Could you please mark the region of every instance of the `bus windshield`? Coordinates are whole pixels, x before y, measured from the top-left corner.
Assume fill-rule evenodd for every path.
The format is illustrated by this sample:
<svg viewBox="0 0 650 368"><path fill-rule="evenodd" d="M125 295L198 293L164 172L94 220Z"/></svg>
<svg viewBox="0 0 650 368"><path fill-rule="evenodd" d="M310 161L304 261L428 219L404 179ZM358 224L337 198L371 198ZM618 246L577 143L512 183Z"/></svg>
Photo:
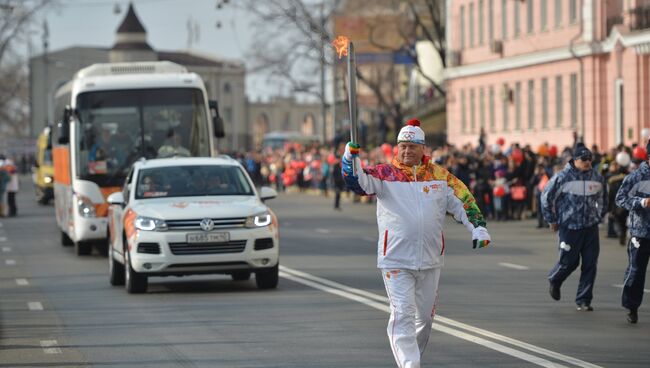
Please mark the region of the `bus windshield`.
<svg viewBox="0 0 650 368"><path fill-rule="evenodd" d="M210 156L210 144L207 115L201 90L186 88L167 88L160 89L118 90L81 93L77 98L77 107L79 122L77 137L78 148L76 158L78 177L83 180L91 180L102 186L114 186L121 185L132 163L141 157L149 158L179 156Z"/></svg>

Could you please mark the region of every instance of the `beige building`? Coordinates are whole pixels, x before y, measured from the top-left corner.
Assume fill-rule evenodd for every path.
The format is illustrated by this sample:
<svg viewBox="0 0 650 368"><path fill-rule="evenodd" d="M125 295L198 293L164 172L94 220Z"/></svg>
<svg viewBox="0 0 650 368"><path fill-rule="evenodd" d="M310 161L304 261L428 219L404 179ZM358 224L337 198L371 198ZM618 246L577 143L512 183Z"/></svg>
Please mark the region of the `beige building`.
<svg viewBox="0 0 650 368"><path fill-rule="evenodd" d="M31 135L35 136L49 123L53 122L57 118L53 114L53 101L57 89L71 79L76 71L95 63L139 61L170 61L184 66L191 72L195 72L203 78L209 98L218 101L221 114L225 124L226 137L218 140L217 144L220 151L238 151L249 150L255 146L254 131L266 133L255 126L254 121L260 116L266 116L269 129L273 129L277 126L283 129L300 131L305 114L304 109L309 106L312 118L319 115L319 106L301 105L292 100L276 99L269 103L247 103L245 91L245 81L246 71L244 63L238 60L229 60L193 51L156 51L148 44L146 31L130 4L127 14L117 30L115 43L111 48L74 46L30 58L30 116ZM313 124L311 129L316 129L320 124Z"/></svg>

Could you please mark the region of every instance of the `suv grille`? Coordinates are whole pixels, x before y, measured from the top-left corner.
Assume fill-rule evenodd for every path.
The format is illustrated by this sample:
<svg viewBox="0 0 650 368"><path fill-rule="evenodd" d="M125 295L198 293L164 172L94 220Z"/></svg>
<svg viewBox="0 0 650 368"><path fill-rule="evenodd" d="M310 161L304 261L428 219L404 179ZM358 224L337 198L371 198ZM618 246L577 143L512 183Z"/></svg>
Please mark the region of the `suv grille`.
<svg viewBox="0 0 650 368"><path fill-rule="evenodd" d="M225 243L212 243L190 244L185 242L177 243L169 243L171 251L174 255L195 255L210 254L233 253L241 253L245 249L247 240L236 240Z"/></svg>
<svg viewBox="0 0 650 368"><path fill-rule="evenodd" d="M254 250L260 250L273 248L273 239L271 238L264 238L260 239L256 239L254 245Z"/></svg>
<svg viewBox="0 0 650 368"><path fill-rule="evenodd" d="M190 219L186 220L165 220L168 230L201 230L200 224L203 219ZM235 228L244 227L247 218L243 217L241 218L222 218L212 219L214 225L214 229L218 229Z"/></svg>
<svg viewBox="0 0 650 368"><path fill-rule="evenodd" d="M160 254L160 247L158 243L139 243L137 247L137 253L156 254Z"/></svg>

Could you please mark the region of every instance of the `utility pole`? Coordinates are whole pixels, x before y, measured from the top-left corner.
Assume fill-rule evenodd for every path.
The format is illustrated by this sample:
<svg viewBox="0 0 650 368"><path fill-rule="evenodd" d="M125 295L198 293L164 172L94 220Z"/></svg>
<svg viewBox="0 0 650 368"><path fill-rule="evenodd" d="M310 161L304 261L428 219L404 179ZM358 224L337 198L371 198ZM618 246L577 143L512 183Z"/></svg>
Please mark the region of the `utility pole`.
<svg viewBox="0 0 650 368"><path fill-rule="evenodd" d="M324 13L324 3L321 1L320 8L321 31L320 38L320 85L321 109L322 131L322 143L325 143L327 139L326 125L326 107L325 84L325 35L323 34L326 30L325 18Z"/></svg>
<svg viewBox="0 0 650 368"><path fill-rule="evenodd" d="M50 86L48 70L49 69L48 62L49 33L48 23L45 19L43 22L43 32L42 36L43 52L43 72L45 101L44 108L46 121L44 125L48 125L53 123L53 119L51 115L50 108ZM30 137L34 137L33 127L30 127Z"/></svg>

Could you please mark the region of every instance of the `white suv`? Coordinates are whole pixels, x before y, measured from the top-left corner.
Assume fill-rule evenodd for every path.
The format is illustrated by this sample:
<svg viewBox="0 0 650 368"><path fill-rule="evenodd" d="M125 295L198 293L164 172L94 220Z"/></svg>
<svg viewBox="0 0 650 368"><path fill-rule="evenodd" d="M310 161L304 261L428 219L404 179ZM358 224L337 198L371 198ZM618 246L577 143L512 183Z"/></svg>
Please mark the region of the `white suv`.
<svg viewBox="0 0 650 368"><path fill-rule="evenodd" d="M273 189L264 186L258 193L249 176L238 162L227 156L215 158L168 158L136 162L128 175L122 191L109 195L109 261L110 283L115 286L125 284L128 293L142 293L147 291L148 276L179 276L193 274L230 274L234 280L247 280L254 272L258 288L276 288L278 281L279 253L278 221L275 215L263 202L278 195Z"/></svg>

